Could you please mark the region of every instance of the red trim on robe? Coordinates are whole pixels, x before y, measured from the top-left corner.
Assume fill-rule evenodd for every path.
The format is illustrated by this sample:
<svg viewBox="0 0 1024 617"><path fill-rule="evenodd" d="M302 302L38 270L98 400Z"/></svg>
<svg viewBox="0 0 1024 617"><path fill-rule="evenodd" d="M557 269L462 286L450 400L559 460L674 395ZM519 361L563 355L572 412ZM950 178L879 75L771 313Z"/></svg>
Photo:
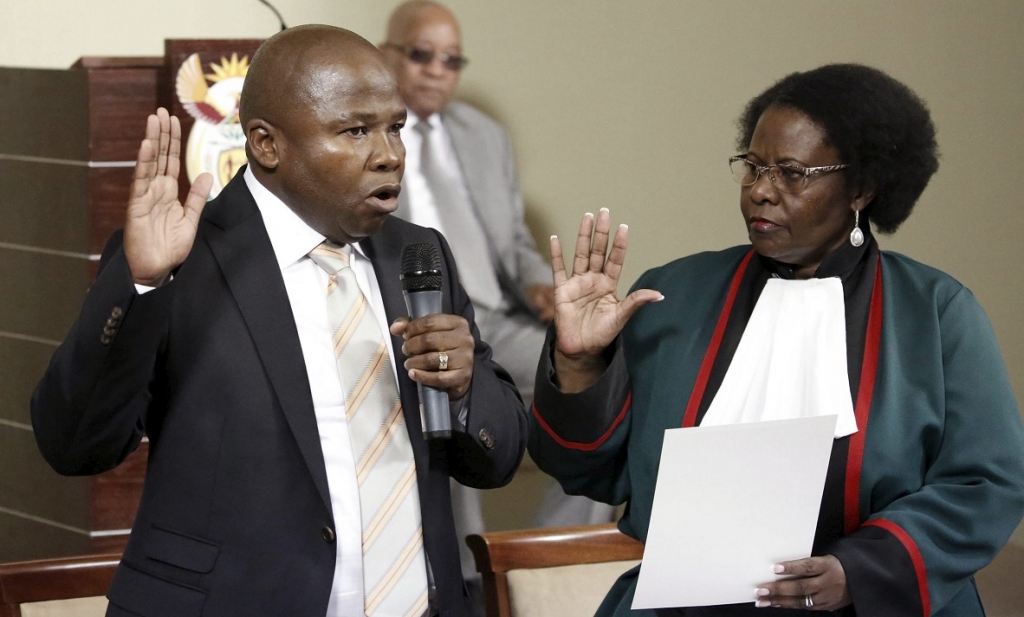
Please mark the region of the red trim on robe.
<svg viewBox="0 0 1024 617"><path fill-rule="evenodd" d="M928 617L931 613L929 592L927 582L927 573L923 558L913 538L901 527L889 520L880 518L865 522L863 526L875 526L883 529L894 535L901 543L909 555L913 564L918 584L922 607L924 617Z"/></svg>
<svg viewBox="0 0 1024 617"><path fill-rule="evenodd" d="M631 404L631 399L632 393L627 394L627 398L622 409L609 428L598 440L590 443L584 443L568 441L559 437L540 415L535 402L532 408L533 414L542 428L547 432L552 439L561 446L568 449L588 452L595 450L608 440L615 429L624 419Z"/></svg>
<svg viewBox="0 0 1024 617"><path fill-rule="evenodd" d="M725 303L721 312L710 343L701 364L695 384L685 410L682 427L687 428L695 426L697 415L715 359L717 355L736 296L744 273L755 251L751 250L746 254L733 277Z"/></svg>
<svg viewBox="0 0 1024 617"><path fill-rule="evenodd" d="M860 483L866 435L879 358L883 308L882 299L882 282L881 255L879 253L871 300L860 380L855 411L856 423L859 430L850 437L848 453L846 476L844 514L845 521L844 528L848 535L861 524L860 509Z"/></svg>

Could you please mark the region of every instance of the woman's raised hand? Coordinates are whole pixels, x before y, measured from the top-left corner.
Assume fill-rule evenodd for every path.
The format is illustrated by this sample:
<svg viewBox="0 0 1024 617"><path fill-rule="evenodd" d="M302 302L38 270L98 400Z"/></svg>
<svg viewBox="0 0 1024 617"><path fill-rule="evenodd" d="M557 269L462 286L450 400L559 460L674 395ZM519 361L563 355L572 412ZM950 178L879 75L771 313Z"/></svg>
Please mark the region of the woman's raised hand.
<svg viewBox="0 0 1024 617"><path fill-rule="evenodd" d="M626 253L628 230L627 225L620 225L616 230L609 252L610 212L603 208L596 218L590 213L586 214L581 223L574 253L571 277L566 273L561 246L557 235L551 238L552 269L555 288L555 320L557 337L555 358L556 368L564 391L579 391L599 376L604 367L602 357L604 351L614 340L630 317L645 304L663 299L662 294L654 290L644 289L636 290L621 301L617 298L616 289Z"/></svg>
<svg viewBox="0 0 1024 617"><path fill-rule="evenodd" d="M127 210L124 237L124 249L130 272L136 283L151 286L158 286L166 280L173 269L180 265L188 255L196 235L200 215L204 207L212 185L212 175L205 173L196 178L184 203L178 200L181 139L180 122L161 107L156 113L148 117L145 138L140 147Z"/></svg>

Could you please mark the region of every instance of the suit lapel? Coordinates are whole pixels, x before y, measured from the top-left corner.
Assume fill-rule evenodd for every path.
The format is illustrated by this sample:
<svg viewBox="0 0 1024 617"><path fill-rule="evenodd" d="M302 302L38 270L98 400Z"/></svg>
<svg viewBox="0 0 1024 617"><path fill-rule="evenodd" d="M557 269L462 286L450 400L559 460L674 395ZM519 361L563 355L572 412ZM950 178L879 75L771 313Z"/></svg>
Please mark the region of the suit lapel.
<svg viewBox="0 0 1024 617"><path fill-rule="evenodd" d="M474 209L479 213L482 207L486 207L487 189L482 183L487 176L487 169L481 167L484 163L482 158L474 155L474 140L470 127L461 122L459 118L447 112L442 112L442 121L448 133L465 181ZM478 218L491 239L497 230L489 229L486 217L478 216Z"/></svg>
<svg viewBox="0 0 1024 617"><path fill-rule="evenodd" d="M515 264L511 261L513 252L501 250L502 244L497 241L507 230L492 228L498 223L493 216L486 216L489 192L485 179L494 173L486 167L493 164L485 157L476 155L474 151L478 140L473 136L472 128L456 116L446 111L442 113L442 119L451 139L453 148L462 171L474 210L477 214L477 218L484 230L491 254L491 258L495 263L497 276L501 287L508 294L528 312L532 313L533 309L511 273L515 271Z"/></svg>
<svg viewBox="0 0 1024 617"><path fill-rule="evenodd" d="M389 217L384 226L379 232L359 243L367 257L371 260L382 298L388 323L392 323L396 318L408 316L399 280L401 272L401 252L403 247L399 238L390 232L395 222ZM406 357L401 350L404 340L400 337L392 336L392 347L394 351L398 381L404 416L408 428L421 483L427 468L428 452L428 444L422 435L422 426L419 411L419 400L416 383L411 380L403 367ZM445 310L450 311L449 307L445 306Z"/></svg>
<svg viewBox="0 0 1024 617"><path fill-rule="evenodd" d="M257 206L244 182L243 173L239 172L215 203L210 204L208 220L213 225L206 237L244 319L280 405L324 503L330 511L331 504L326 471L305 363L288 297L275 255Z"/></svg>

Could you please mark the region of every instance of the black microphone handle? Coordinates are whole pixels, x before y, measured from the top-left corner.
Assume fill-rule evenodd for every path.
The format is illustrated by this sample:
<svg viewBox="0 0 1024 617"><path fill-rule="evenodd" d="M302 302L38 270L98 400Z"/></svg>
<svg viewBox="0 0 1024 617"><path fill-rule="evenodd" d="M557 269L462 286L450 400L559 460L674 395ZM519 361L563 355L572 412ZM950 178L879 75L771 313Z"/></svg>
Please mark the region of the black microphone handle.
<svg viewBox="0 0 1024 617"><path fill-rule="evenodd" d="M448 395L446 391L417 383L419 397L421 422L424 438L429 439L446 439L451 437L451 418ZM421 290L409 292L403 290L403 294L409 314L413 319L442 312L442 292L438 290Z"/></svg>

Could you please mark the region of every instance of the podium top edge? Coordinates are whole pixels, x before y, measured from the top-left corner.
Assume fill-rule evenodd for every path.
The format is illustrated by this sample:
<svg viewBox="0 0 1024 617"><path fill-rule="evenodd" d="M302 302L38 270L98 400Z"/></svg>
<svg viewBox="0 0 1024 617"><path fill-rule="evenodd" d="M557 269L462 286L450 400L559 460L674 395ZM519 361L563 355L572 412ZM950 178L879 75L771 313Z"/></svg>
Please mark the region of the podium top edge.
<svg viewBox="0 0 1024 617"><path fill-rule="evenodd" d="M97 69L153 68L162 68L165 64L165 58L161 56L114 57L98 56L83 56L74 63L71 68Z"/></svg>

